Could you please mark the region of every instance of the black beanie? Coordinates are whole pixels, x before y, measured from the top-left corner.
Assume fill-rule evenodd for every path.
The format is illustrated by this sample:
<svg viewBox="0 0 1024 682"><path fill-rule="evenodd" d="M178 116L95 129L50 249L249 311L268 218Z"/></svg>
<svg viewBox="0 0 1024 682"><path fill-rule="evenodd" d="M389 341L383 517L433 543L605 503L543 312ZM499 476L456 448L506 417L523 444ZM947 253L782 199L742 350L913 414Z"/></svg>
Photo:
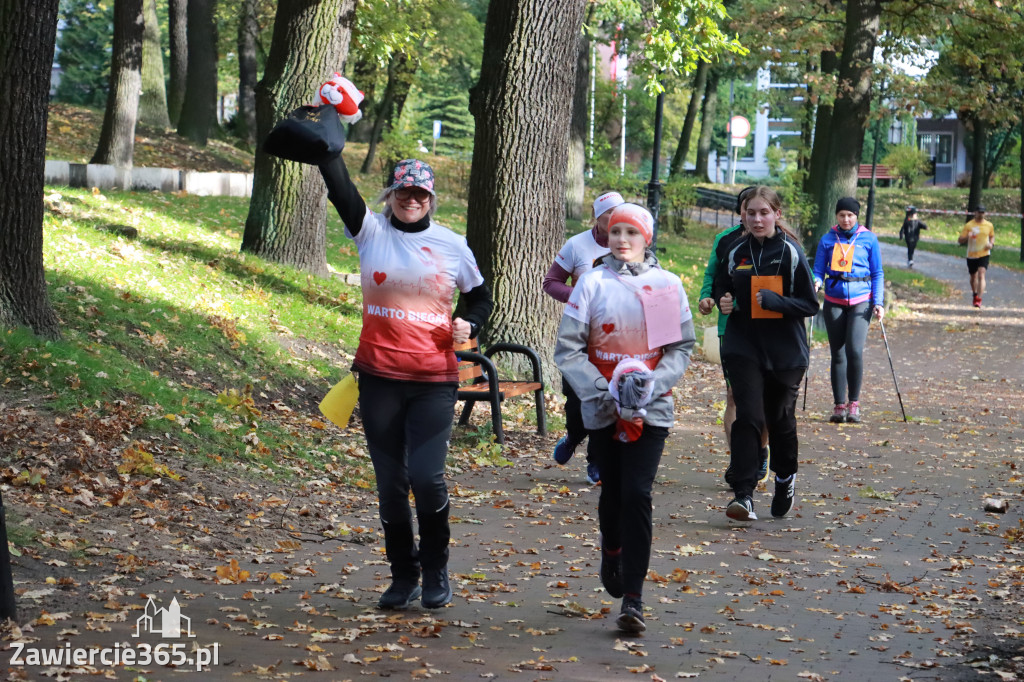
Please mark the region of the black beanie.
<svg viewBox="0 0 1024 682"><path fill-rule="evenodd" d="M860 204L854 197L843 197L838 200L836 204L835 213L845 210L859 216Z"/></svg>
<svg viewBox="0 0 1024 682"><path fill-rule="evenodd" d="M748 194L752 191L756 189L756 186L748 186L739 192L737 196L735 212L741 215L742 213L742 202L746 199Z"/></svg>

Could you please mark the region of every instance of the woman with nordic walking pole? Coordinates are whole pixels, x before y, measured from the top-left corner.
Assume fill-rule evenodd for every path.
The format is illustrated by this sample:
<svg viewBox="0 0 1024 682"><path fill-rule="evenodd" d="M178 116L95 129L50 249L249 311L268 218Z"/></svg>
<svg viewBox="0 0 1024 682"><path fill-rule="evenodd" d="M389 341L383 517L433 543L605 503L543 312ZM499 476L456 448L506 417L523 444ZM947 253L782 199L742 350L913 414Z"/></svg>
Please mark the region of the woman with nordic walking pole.
<svg viewBox="0 0 1024 682"><path fill-rule="evenodd" d="M814 264L815 291L824 285L825 297L823 315L831 352L831 380L834 405L830 421L836 423L861 423L860 396L863 372L863 351L872 314L880 321L884 314L884 274L878 240L875 234L858 223L859 203L852 197L842 197L836 204L837 224L821 238L817 247Z"/></svg>

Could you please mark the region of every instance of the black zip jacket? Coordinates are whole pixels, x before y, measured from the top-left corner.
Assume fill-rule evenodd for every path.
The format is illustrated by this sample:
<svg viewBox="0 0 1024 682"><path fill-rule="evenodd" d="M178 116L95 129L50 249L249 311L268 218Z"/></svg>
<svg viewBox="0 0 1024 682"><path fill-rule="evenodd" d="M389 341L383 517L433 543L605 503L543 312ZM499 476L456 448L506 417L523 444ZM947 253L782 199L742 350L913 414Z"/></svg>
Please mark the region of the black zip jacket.
<svg viewBox="0 0 1024 682"><path fill-rule="evenodd" d="M719 269L713 287L713 295L716 305L725 293L732 293L736 309L729 316L720 352L725 363L730 356L756 360L764 369L783 370L806 368L810 359L804 319L817 313L819 306L809 265L799 244L779 229L775 235L761 242L745 231L733 238L720 240L716 255L725 267ZM782 318L752 318L751 278L756 275L781 275L783 296L764 289L762 308L783 314Z"/></svg>

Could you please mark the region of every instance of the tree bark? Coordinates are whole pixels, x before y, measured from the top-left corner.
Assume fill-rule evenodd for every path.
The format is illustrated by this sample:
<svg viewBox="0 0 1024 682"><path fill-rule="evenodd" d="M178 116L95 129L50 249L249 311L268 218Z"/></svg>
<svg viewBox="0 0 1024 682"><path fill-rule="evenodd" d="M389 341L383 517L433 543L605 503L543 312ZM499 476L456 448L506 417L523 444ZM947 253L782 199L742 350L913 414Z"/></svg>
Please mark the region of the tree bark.
<svg viewBox="0 0 1024 682"><path fill-rule="evenodd" d="M185 92L177 129L179 135L204 147L217 126L217 33L214 13L217 0L188 0L187 24L188 36L188 66Z"/></svg>
<svg viewBox="0 0 1024 682"><path fill-rule="evenodd" d="M274 124L294 108L309 102L311 95L334 71L343 69L349 46L355 0L279 0L270 51L264 76L256 88L257 140L263 140ZM241 250L275 262L286 264L320 275L327 275L325 244L326 190L317 168L278 159L257 150L255 161L253 189Z"/></svg>
<svg viewBox="0 0 1024 682"><path fill-rule="evenodd" d="M377 115L373 122L367 152L360 170L361 174L371 172L377 149L385 128L391 129L393 121L396 117L396 98L401 90L407 95L411 82L411 74L409 74L409 63L413 61L406 52L395 52L388 64L388 78L385 90L377 108ZM404 96L401 102L404 106ZM404 79L405 85L401 84Z"/></svg>
<svg viewBox="0 0 1024 682"><path fill-rule="evenodd" d="M156 0L144 0L144 25L142 59L142 82L139 103L139 123L166 129L171 127L168 111L164 73L160 30L156 7Z"/></svg>
<svg viewBox="0 0 1024 682"><path fill-rule="evenodd" d="M104 118L97 149L89 163L107 164L129 169L133 164L134 137L140 97L144 20L143 15L143 0L116 0L114 7L114 29L109 90Z"/></svg>
<svg viewBox="0 0 1024 682"><path fill-rule="evenodd" d="M591 45L585 33L581 31L578 40L575 83L570 128L570 138L568 154L566 197L565 202L567 219L582 220L586 214L584 203L586 163L586 143L588 120L588 99L590 76L589 66Z"/></svg>
<svg viewBox="0 0 1024 682"><path fill-rule="evenodd" d="M833 108L833 104L818 102L813 137L813 143L809 165L809 172L803 183L804 192L814 197L819 196L827 164ZM822 51L820 69L823 78L836 72L838 65L838 59L835 51ZM807 253L813 252L813 244L810 244L811 248ZM808 235L809 241L814 235Z"/></svg>
<svg viewBox="0 0 1024 682"><path fill-rule="evenodd" d="M976 116L971 118L973 142L971 152L972 166L970 187L968 201L968 213L982 203L982 199L986 172L986 151L988 140L988 123L981 117Z"/></svg>
<svg viewBox="0 0 1024 682"><path fill-rule="evenodd" d="M713 131L717 110L718 89L720 74L718 67L713 67L707 74L703 100L701 108L701 130L699 138L695 163L695 174L697 178L706 182L710 180L707 169L709 161Z"/></svg>
<svg viewBox="0 0 1024 682"><path fill-rule="evenodd" d="M255 89L258 77L257 66L257 42L259 30L257 18L257 0L243 0L238 28L237 45L239 60L239 82L238 105L236 120L236 134L248 147L254 147L256 138L256 122Z"/></svg>
<svg viewBox="0 0 1024 682"><path fill-rule="evenodd" d="M813 86L808 85L806 95L802 109L802 115L800 131L800 144L797 155L797 170L804 172L804 186L806 183L810 168L810 160L813 141L816 107L814 100L814 91ZM805 64L807 73L812 73L820 70L820 61L816 62L812 57L808 57Z"/></svg>
<svg viewBox="0 0 1024 682"><path fill-rule="evenodd" d="M564 241L565 183L572 96L575 86L575 68L585 0L492 0L488 8L480 77L470 93L470 110L476 121L473 157L470 175L467 237L484 277L492 289L496 306L487 331L487 339L522 343L546 353L546 368L554 366L551 355L560 315L560 305L542 293L542 279L552 259Z"/></svg>
<svg viewBox="0 0 1024 682"><path fill-rule="evenodd" d="M176 126L179 118L184 97L187 74L188 57L187 24L187 0L168 0L169 67L168 100L168 114L172 125Z"/></svg>
<svg viewBox="0 0 1024 682"><path fill-rule="evenodd" d="M817 194L818 216L812 240L815 244L833 225L835 203L841 196L853 196L856 190L857 172L861 156L866 124L870 113L872 62L880 24L881 0L848 0L842 54L839 66L838 91L831 117L828 147L821 186Z"/></svg>
<svg viewBox="0 0 1024 682"><path fill-rule="evenodd" d="M691 95L679 140L670 165L669 177L673 178L683 172L686 158L689 151L690 142L698 111L704 96L710 64L706 61L700 60L694 78ZM696 168L698 177L702 173ZM703 175L707 175L705 170Z"/></svg>
<svg viewBox="0 0 1024 682"><path fill-rule="evenodd" d="M348 140L355 142L369 142L377 115L376 88L380 70L375 59L359 59L354 63L352 80L364 94L364 98L361 108L364 113L363 117L348 128Z"/></svg>
<svg viewBox="0 0 1024 682"><path fill-rule="evenodd" d="M42 338L60 339L59 321L50 304L43 268L43 195L48 98L58 15L58 0L16 0L0 3L0 147L0 186L4 186L4 200L0 202L0 328L7 329L25 325ZM13 606L13 592L6 592L11 587L0 585L0 607L9 602Z"/></svg>

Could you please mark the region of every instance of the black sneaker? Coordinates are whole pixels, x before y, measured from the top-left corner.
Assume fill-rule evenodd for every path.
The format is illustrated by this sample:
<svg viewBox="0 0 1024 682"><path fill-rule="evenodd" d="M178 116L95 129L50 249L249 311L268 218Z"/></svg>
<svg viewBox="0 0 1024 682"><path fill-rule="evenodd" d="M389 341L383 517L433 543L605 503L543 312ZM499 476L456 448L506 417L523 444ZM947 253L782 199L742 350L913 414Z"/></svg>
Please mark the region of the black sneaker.
<svg viewBox="0 0 1024 682"><path fill-rule="evenodd" d="M758 517L754 511L752 500L748 495L741 497L737 497L727 506L726 515L731 519L740 521L757 520Z"/></svg>
<svg viewBox="0 0 1024 682"><path fill-rule="evenodd" d="M643 605L640 598L631 596L623 597L621 610L616 622L617 626L621 632L632 634L639 634L647 630L643 616Z"/></svg>
<svg viewBox="0 0 1024 682"><path fill-rule="evenodd" d="M602 550L602 557L600 571L600 576L602 584L605 588L607 593L614 598L620 598L624 595L624 590L622 582L622 564L621 549L612 555Z"/></svg>
<svg viewBox="0 0 1024 682"><path fill-rule="evenodd" d="M422 590L418 582L412 582L408 580L395 580L382 595L378 602L378 608L386 610L405 609L409 607L412 602L421 596Z"/></svg>
<svg viewBox="0 0 1024 682"><path fill-rule="evenodd" d="M423 579L422 604L424 608L431 609L441 608L451 602L453 595L449 582L447 568L424 570Z"/></svg>
<svg viewBox="0 0 1024 682"><path fill-rule="evenodd" d="M795 496L795 473L784 482L777 477L775 483L775 492L771 504L771 513L773 517L778 518L784 517L792 508Z"/></svg>

